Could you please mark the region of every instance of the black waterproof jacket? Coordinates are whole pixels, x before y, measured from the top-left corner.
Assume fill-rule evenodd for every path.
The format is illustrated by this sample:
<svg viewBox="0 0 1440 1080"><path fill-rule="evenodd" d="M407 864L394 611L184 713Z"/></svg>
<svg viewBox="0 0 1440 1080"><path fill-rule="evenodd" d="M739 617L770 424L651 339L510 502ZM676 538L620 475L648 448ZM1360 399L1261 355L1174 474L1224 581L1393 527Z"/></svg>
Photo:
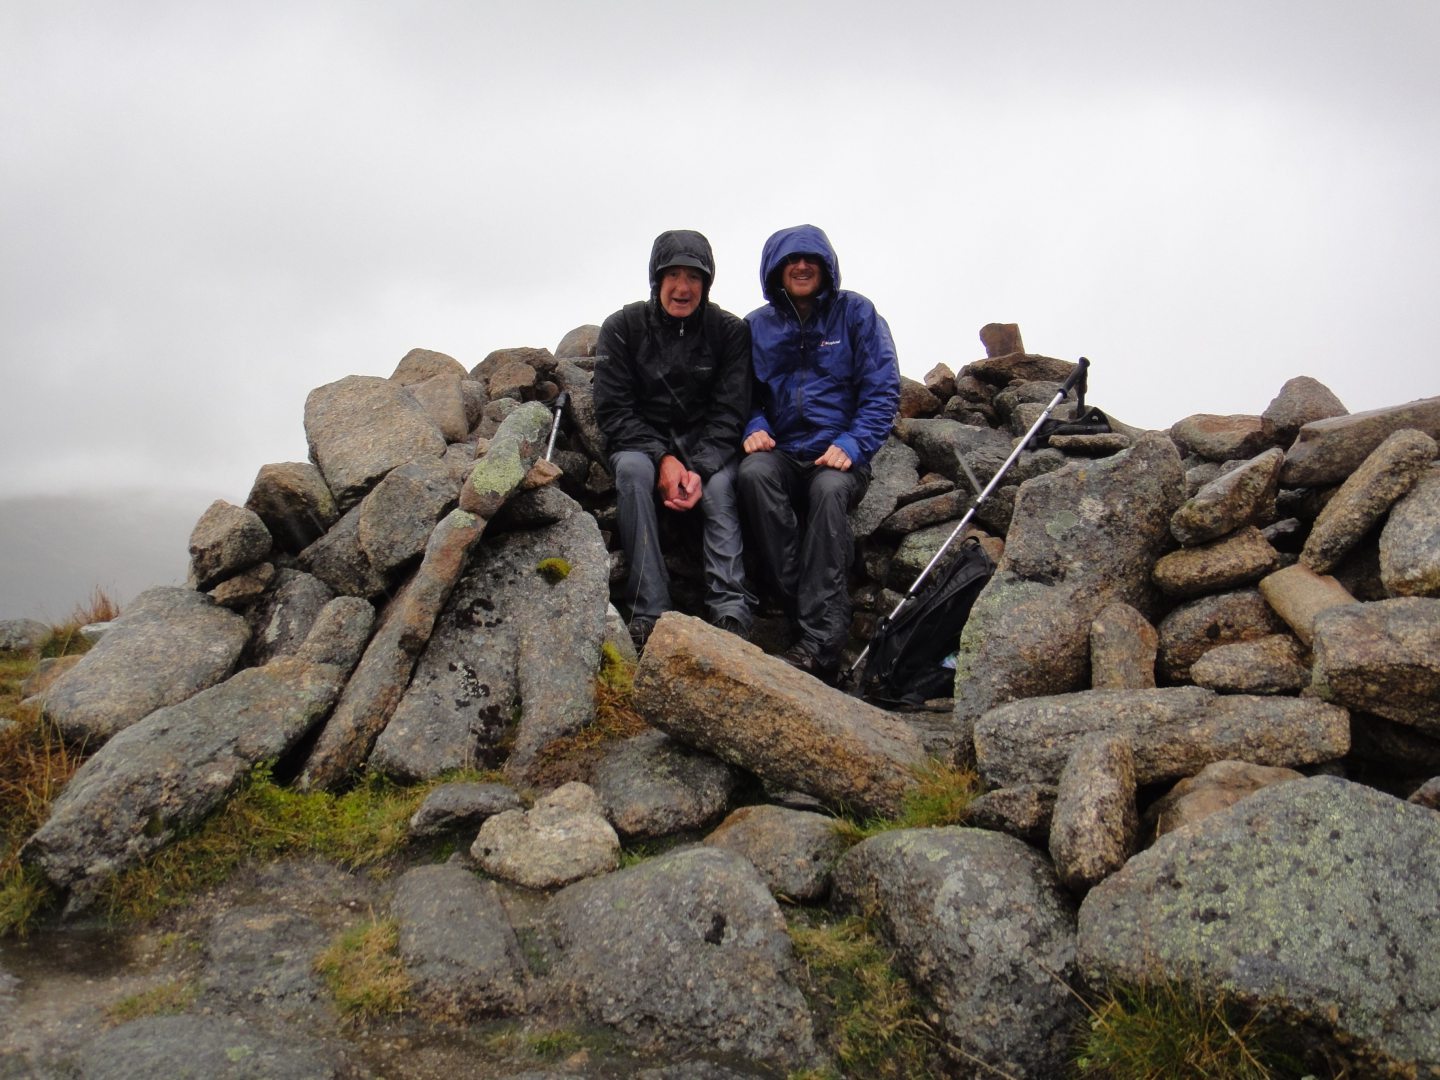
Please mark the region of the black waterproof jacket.
<svg viewBox="0 0 1440 1080"><path fill-rule="evenodd" d="M678 231L659 236L650 260L651 298L625 306L604 320L598 339L592 388L597 420L606 438L608 451L634 450L646 453L657 466L664 455L671 453L706 480L739 452L742 429L750 413L750 330L741 319L712 304L708 298L714 263L708 242L698 232ZM698 267L707 276L703 301L694 313L681 321L665 313L657 299L660 271L673 264Z"/></svg>

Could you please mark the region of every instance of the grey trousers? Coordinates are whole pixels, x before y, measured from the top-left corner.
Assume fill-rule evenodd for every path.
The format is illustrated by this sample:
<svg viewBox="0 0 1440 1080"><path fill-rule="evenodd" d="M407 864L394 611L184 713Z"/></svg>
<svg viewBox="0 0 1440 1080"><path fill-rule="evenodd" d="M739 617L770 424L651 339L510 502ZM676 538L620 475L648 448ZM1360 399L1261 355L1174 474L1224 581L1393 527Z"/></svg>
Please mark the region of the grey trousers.
<svg viewBox="0 0 1440 1080"><path fill-rule="evenodd" d="M634 617L654 618L671 608L668 577L659 543L655 466L645 453L620 450L609 457L617 489L617 510L620 541L627 560L628 572L624 597ZM726 615L738 619L747 630L751 626L753 599L746 588L743 560L743 546L736 489L736 464L734 460L703 483L701 499L694 510L703 516L702 541L707 614L712 621Z"/></svg>
<svg viewBox="0 0 1440 1080"><path fill-rule="evenodd" d="M849 634L851 609L847 577L855 546L847 512L863 497L871 476L866 466L843 472L773 450L746 454L740 463L738 481L741 502L764 569L788 610L799 623L799 644L824 664L836 664Z"/></svg>

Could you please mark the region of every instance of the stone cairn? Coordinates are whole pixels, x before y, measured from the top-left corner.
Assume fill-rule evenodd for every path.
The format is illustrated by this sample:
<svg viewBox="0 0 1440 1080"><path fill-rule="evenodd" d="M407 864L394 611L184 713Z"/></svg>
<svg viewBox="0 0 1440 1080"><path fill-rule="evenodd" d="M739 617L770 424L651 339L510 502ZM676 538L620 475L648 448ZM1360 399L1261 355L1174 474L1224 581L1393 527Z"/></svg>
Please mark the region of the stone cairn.
<svg viewBox="0 0 1440 1080"><path fill-rule="evenodd" d="M611 597L624 569L614 548L614 496L590 393L596 326L583 326L555 349L500 349L469 370L440 352L412 350L389 378L351 376L311 392L304 411L311 461L263 466L244 507L216 501L191 535L191 588L146 591L74 666L47 672L35 695L66 737L92 752L24 853L82 911L100 884L210 814L260 761L303 789L339 789L366 769L413 782L468 768L502 767L512 783L441 785L411 823L416 837L459 835L469 853L401 876L390 899L405 965L423 999L450 1018L563 1011L681 1060L726 1061L734 1076L815 1065L820 1055L775 897L868 915L962 1067L984 1066L1012 1076L1059 1076L1081 1011L1073 990L1162 978L1239 999L1293 1024L1301 1048L1369 1075L1440 1076L1440 397L1354 415L1312 378L1292 378L1260 415L1190 415L1167 430L1057 437L1024 453L975 519L973 533L998 564L956 646L956 696L917 714L888 714L774 659L784 625L767 606L752 645L700 621L694 538L671 522L675 611L661 619L635 675L635 706L653 730L618 745L581 781L542 791L533 781L547 748L590 724L603 644L629 648ZM982 329L986 358L904 382L899 417L857 509L852 657L932 556L1053 395L1074 365L1025 351L1014 324ZM897 812L930 757L975 767L984 785L963 826L890 832L843 851L829 814ZM680 837L670 853L618 871L621 842ZM539 891L546 902L525 928L500 889ZM527 961L518 933L547 942L546 963ZM569 396L548 461L554 399Z"/></svg>

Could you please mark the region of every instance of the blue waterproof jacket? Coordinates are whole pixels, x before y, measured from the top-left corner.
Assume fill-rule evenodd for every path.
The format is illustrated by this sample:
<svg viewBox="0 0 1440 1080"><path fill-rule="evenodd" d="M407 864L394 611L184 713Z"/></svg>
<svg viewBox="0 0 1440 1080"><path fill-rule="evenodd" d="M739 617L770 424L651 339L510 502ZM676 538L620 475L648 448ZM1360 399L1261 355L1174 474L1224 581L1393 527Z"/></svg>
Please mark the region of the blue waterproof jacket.
<svg viewBox="0 0 1440 1080"><path fill-rule="evenodd" d="M761 429L770 433L780 450L807 461L817 459L832 443L842 449L856 466L865 466L887 439L898 409L900 384L897 357L888 325L865 296L840 289L839 261L825 233L811 224L779 230L765 242L761 260L762 287L768 303L745 316L751 330L754 385L752 412L744 436ZM779 283L779 273L787 255L805 253L819 256L830 277L805 325Z"/></svg>

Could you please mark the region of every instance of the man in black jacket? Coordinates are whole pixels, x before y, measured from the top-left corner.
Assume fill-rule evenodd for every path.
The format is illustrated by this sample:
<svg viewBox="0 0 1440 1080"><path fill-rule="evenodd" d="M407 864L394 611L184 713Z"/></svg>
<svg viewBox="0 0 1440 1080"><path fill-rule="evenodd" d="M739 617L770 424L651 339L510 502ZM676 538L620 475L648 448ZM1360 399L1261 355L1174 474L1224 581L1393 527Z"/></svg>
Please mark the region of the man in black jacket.
<svg viewBox="0 0 1440 1080"><path fill-rule="evenodd" d="M654 241L649 266L651 299L630 304L605 319L597 341L593 391L597 420L605 436L617 490L620 541L629 565L625 591L632 637L641 649L660 614L671 608L668 579L659 543L656 499L673 512L701 510L707 614L714 625L744 636L751 626L751 599L746 589L735 482L741 434L750 409L750 333L743 321L708 301L715 263L709 241L697 231L677 230L663 233Z"/></svg>

